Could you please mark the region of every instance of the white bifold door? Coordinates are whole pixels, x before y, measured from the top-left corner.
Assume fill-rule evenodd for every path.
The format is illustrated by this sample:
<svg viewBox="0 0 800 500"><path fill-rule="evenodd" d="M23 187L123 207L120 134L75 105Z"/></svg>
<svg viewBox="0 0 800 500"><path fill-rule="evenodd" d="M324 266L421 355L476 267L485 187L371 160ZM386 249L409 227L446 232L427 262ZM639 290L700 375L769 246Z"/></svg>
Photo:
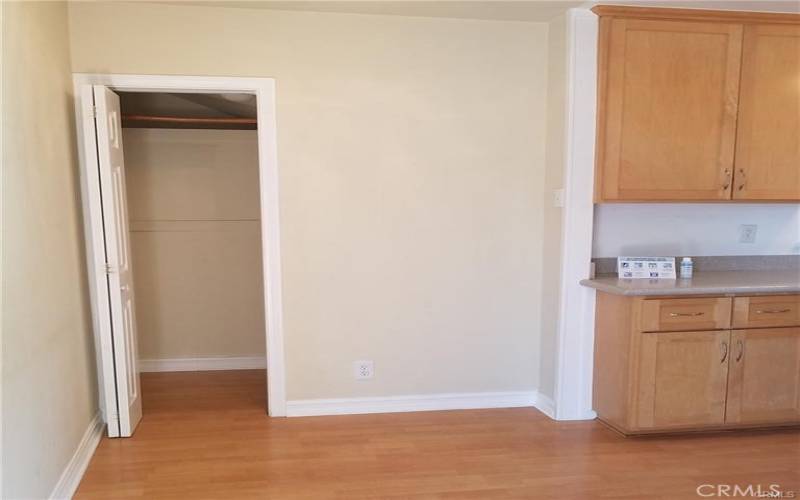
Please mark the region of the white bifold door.
<svg viewBox="0 0 800 500"><path fill-rule="evenodd" d="M104 274L106 280L96 279L96 304L108 311L96 311L101 378L104 410L110 437L130 437L142 416L142 407L139 378L134 293L132 271L121 125L120 97L107 87L95 85L90 96L87 89L83 96L93 99L97 178L87 176L90 184L87 189L90 194L99 194L89 206L96 227L102 225L102 233L95 227L98 235L94 253L104 255L96 255L95 262L105 268L96 270L97 276ZM90 126L88 120L83 128L86 135ZM92 165L93 158L86 158L87 164Z"/></svg>

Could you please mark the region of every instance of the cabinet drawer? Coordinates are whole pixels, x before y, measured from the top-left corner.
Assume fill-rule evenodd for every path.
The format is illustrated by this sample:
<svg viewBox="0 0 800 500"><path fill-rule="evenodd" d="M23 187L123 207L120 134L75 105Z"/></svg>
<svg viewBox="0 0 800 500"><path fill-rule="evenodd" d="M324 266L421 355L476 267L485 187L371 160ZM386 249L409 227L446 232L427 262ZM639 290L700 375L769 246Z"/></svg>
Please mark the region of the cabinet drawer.
<svg viewBox="0 0 800 500"><path fill-rule="evenodd" d="M800 295L788 295L784 296L737 297L734 300L733 328L755 328L789 326L800 326Z"/></svg>
<svg viewBox="0 0 800 500"><path fill-rule="evenodd" d="M706 330L729 329L732 303L730 298L689 298L685 299L656 299L642 301L641 328L642 332Z"/></svg>

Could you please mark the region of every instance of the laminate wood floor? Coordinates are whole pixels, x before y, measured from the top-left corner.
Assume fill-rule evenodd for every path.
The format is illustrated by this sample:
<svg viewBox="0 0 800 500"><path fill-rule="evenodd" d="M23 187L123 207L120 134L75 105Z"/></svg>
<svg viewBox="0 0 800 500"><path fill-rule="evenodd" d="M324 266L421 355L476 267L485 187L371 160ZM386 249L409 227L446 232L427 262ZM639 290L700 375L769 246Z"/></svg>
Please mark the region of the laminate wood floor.
<svg viewBox="0 0 800 500"><path fill-rule="evenodd" d="M265 413L265 372L255 371L159 373L142 374L144 416L133 438L102 440L77 492L77 499L151 498L156 499L256 498L265 499L352 499L375 498L451 499L500 498L606 499L697 499L696 487L703 484L776 485L800 498L800 430L732 432L689 436L625 438L596 422L555 422L533 409L506 409L269 419Z"/></svg>

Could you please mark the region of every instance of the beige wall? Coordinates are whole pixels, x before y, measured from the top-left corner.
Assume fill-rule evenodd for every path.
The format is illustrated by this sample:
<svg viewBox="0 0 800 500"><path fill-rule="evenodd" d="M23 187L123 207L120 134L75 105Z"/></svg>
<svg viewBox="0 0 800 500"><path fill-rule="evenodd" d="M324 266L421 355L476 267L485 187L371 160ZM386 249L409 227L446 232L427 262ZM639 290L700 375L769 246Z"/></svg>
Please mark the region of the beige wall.
<svg viewBox="0 0 800 500"><path fill-rule="evenodd" d="M49 3L2 3L3 166L2 201L2 441L3 475L2 498L47 498L97 411L95 363L84 261L73 116L66 5Z"/></svg>
<svg viewBox="0 0 800 500"><path fill-rule="evenodd" d="M159 359L225 356L265 356L265 332L261 264L257 139L255 131L211 130L124 129L123 134L134 275L139 351L141 359Z"/></svg>
<svg viewBox="0 0 800 500"><path fill-rule="evenodd" d="M542 313L540 354L541 358L541 369L539 391L547 397L554 398L558 348L558 334L560 309L561 271L563 247L562 238L563 209L546 202L543 211L543 229L545 236L543 243ZM550 21L548 33L548 86L546 164L543 196L545 200L552 201L553 191L564 187L564 172L566 129L567 51L566 15L562 15Z"/></svg>
<svg viewBox="0 0 800 500"><path fill-rule="evenodd" d="M457 392L532 390L538 386L542 273L544 150L547 79L547 24L270 11L244 8L196 7L150 3L71 3L70 12L73 69L82 72L259 76L276 78L285 336L289 399ZM353 380L352 361L374 359L376 378L367 382Z"/></svg>

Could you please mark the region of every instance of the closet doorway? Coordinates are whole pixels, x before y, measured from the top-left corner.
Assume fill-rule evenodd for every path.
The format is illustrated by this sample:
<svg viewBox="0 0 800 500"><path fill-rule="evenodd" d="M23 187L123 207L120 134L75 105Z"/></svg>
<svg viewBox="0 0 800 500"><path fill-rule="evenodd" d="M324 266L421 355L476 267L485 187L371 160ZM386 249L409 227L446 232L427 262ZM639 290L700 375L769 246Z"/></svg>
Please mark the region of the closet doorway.
<svg viewBox="0 0 800 500"><path fill-rule="evenodd" d="M270 79L224 78L76 74L75 84L85 230L102 410L109 437L131 437L142 414L140 372L267 368L267 405L269 416L285 416L276 158L274 112L274 82Z"/></svg>

